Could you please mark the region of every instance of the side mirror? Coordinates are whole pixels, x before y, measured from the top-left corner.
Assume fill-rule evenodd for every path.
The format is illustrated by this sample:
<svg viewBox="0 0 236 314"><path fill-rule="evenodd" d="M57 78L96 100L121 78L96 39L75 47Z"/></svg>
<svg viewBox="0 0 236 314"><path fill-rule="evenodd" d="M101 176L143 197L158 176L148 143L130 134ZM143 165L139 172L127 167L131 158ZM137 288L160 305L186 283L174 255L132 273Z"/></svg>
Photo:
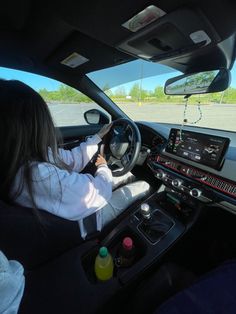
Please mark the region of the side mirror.
<svg viewBox="0 0 236 314"><path fill-rule="evenodd" d="M188 95L210 93L219 92L224 90L228 88L230 84L231 80L231 75L229 70L222 68L223 69L190 74L183 75L170 79L166 81L164 90L165 94L170 95Z"/></svg>
<svg viewBox="0 0 236 314"><path fill-rule="evenodd" d="M97 109L93 109L89 110L84 113L84 117L85 121L89 124L106 124L110 123L110 120L108 116L103 112Z"/></svg>

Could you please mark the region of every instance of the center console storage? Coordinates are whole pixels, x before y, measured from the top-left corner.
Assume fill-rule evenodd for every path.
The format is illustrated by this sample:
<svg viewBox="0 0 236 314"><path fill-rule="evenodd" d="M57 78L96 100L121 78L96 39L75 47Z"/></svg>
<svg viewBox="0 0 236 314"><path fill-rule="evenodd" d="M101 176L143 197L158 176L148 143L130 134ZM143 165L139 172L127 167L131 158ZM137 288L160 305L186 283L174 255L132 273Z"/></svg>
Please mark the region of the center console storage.
<svg viewBox="0 0 236 314"><path fill-rule="evenodd" d="M117 261L119 257L119 252L121 245L122 241L125 237L129 237L133 239L135 250L135 254L134 258L130 267L134 266L135 264L145 256L147 248L145 244L137 234L132 231L132 229L127 226L115 235L109 242L106 246L109 252L112 256L114 263L114 270L113 277L119 278L124 270L125 272L126 267L122 267L118 265ZM84 271L89 281L93 284L97 284L98 281L95 275L94 269L94 265L95 259L102 244L96 245L96 246L86 253L86 254L82 256L82 263Z"/></svg>
<svg viewBox="0 0 236 314"><path fill-rule="evenodd" d="M106 246L113 258L115 266L113 278L116 278L121 285L125 285L131 282L136 278L160 258L161 255L171 247L174 243L185 231L185 226L180 220L173 217L166 210L160 206L160 201L164 196L164 194L160 195L156 193L146 200L144 204L139 205L130 216L123 220L99 243L81 257L82 261L83 269L90 283L94 285L98 284L94 271L94 262L99 250L100 246ZM129 267L119 267L116 262L118 255L120 245L125 237L129 237L133 239L135 250L135 257L132 263ZM146 209L141 209L146 206Z"/></svg>

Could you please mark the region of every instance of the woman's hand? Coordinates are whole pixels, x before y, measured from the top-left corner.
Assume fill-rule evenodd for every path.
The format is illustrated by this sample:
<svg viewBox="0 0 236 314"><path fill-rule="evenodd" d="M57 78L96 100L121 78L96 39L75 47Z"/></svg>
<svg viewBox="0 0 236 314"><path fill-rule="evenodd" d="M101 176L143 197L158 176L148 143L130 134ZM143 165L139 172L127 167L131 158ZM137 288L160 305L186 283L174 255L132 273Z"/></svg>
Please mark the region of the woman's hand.
<svg viewBox="0 0 236 314"><path fill-rule="evenodd" d="M110 124L106 124L101 128L97 134L101 139L110 131L112 124L111 122Z"/></svg>
<svg viewBox="0 0 236 314"><path fill-rule="evenodd" d="M107 163L105 159L102 155L99 154L95 163L95 164L97 167L101 165L105 165L104 164L106 165Z"/></svg>

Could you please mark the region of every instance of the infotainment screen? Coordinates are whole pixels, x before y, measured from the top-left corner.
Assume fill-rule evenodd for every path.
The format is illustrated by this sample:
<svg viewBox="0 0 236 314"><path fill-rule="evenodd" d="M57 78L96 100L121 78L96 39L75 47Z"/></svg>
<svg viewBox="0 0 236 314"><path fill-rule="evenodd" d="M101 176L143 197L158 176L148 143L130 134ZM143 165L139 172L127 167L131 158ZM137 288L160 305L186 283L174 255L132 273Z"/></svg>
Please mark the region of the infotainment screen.
<svg viewBox="0 0 236 314"><path fill-rule="evenodd" d="M182 130L181 134L179 129L171 129L168 141L167 143L166 152L170 153L183 158L194 161L218 170L221 168L227 148L228 148L230 140L227 138L211 135Z"/></svg>

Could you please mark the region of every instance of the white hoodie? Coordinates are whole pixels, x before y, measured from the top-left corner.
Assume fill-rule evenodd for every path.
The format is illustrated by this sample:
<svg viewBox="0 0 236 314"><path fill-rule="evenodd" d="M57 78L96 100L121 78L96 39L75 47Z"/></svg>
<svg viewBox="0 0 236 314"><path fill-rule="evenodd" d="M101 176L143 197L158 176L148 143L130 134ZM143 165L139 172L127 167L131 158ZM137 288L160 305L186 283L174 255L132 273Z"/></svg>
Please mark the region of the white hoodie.
<svg viewBox="0 0 236 314"><path fill-rule="evenodd" d="M18 310L20 304L24 289L25 283L25 278L23 272L24 272L23 268L19 262L15 261L8 261L4 254L0 250L0 314L17 314Z"/></svg>
<svg viewBox="0 0 236 314"><path fill-rule="evenodd" d="M35 204L38 208L63 218L75 221L79 221L82 238L86 237L86 231L83 225L83 219L97 211L97 230L101 230L101 216L98 210L105 206L112 195L112 175L110 169L105 165L99 166L94 176L87 174L78 173L86 166L98 149L98 143L102 140L98 135L94 135L70 151L68 150L59 149L60 158L71 167L72 172L60 169L50 163L32 162L32 184ZM17 197L16 202L23 206L32 207L32 202L26 185L24 183L22 193ZM13 193L19 185L23 171L22 167L18 173L14 182Z"/></svg>

